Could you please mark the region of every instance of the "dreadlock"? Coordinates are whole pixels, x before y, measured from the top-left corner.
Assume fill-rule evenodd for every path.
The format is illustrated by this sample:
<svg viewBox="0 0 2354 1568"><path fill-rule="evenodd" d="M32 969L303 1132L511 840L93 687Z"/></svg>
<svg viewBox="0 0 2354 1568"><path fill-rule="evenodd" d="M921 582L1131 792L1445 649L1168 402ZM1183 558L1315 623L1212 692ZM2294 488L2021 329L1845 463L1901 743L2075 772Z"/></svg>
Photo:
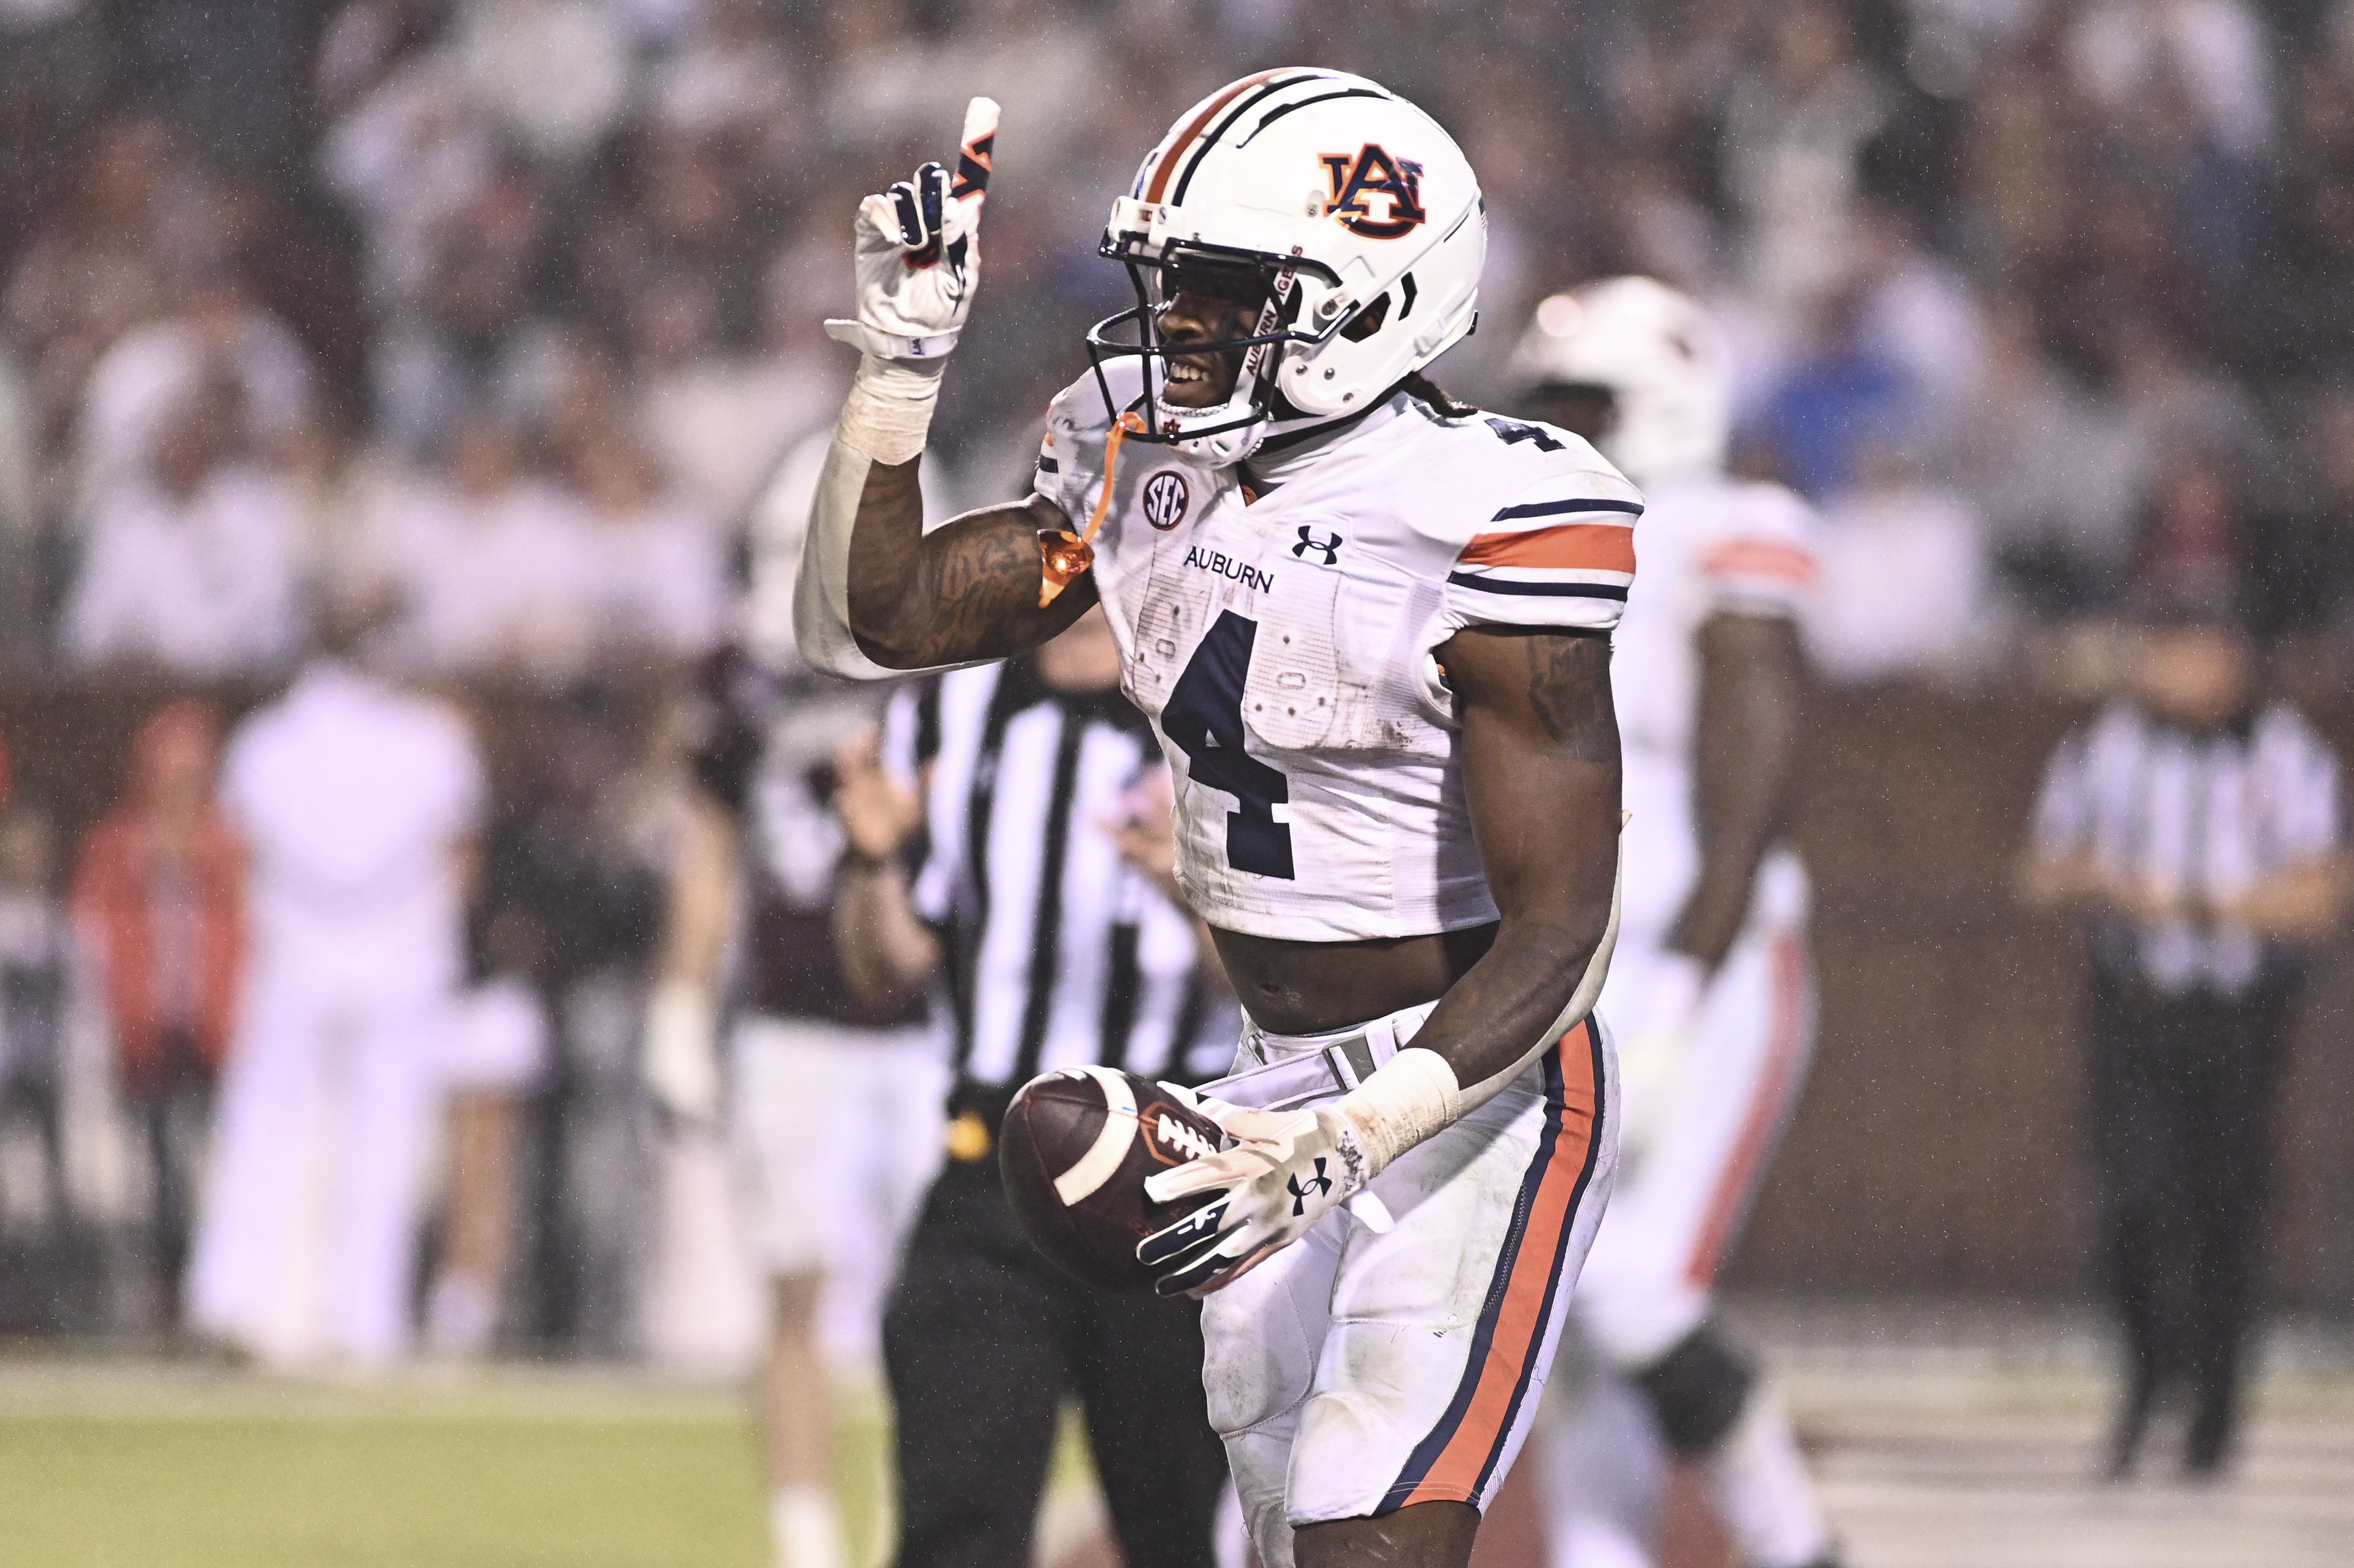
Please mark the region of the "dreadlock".
<svg viewBox="0 0 2354 1568"><path fill-rule="evenodd" d="M1458 401L1417 370L1407 375L1400 384L1402 389L1409 396L1422 402L1443 418L1453 419L1468 418L1479 412L1476 407Z"/></svg>

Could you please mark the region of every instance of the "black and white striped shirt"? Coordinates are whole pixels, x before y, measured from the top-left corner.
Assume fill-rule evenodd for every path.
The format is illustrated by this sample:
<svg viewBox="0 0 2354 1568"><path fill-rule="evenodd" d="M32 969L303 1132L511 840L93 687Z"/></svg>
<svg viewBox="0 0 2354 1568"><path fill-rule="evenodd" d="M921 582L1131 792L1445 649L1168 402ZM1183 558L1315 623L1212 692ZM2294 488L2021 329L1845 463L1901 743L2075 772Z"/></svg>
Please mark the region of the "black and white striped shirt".
<svg viewBox="0 0 2354 1568"><path fill-rule="evenodd" d="M1203 975L1193 918L1121 859L1102 824L1132 815L1131 794L1148 788L1166 766L1147 720L1115 691L1078 695L1053 691L1026 659L949 673L894 699L885 725L887 753L930 771L926 801L928 846L913 888L915 909L942 938L945 1012L957 1071L969 1081L1015 1086L1041 1071L1095 1063L1126 1068L1146 1076L1198 1082L1228 1070L1241 1023L1230 995Z"/></svg>
<svg viewBox="0 0 2354 1568"><path fill-rule="evenodd" d="M2264 879L2330 855L2339 844L2338 759L2301 717L2285 705L2271 705L2244 727L2197 734L2162 724L2128 703L2117 703L2068 736L2048 766L2033 823L2036 849L2052 859L2090 853L2105 881L2188 895L2201 904L2228 906ZM2106 918L2095 928L2095 957L2170 995L2199 989L2237 996L2256 980L2264 954L2261 938L2243 927L2179 918L2138 924Z"/></svg>

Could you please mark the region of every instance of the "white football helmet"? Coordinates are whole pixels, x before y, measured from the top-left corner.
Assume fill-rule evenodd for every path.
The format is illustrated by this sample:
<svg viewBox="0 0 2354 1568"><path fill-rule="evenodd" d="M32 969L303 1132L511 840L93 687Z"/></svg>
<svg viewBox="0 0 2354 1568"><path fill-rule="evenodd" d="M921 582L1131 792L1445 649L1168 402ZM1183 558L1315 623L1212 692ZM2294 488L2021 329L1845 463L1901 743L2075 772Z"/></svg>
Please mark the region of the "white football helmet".
<svg viewBox="0 0 2354 1568"><path fill-rule="evenodd" d="M1591 387L1612 394L1616 418L1595 445L1638 486L1718 472L1725 461L1733 424L1734 389L1729 351L1722 332L1698 302L1653 279L1631 276L1606 280L1543 301L1513 352L1510 373L1523 394L1547 387Z"/></svg>
<svg viewBox="0 0 2354 1568"><path fill-rule="evenodd" d="M1097 324L1087 337L1108 405L1115 399L1101 373L1105 356L1140 355L1145 362L1144 431L1129 438L1177 444L1218 461L1238 461L1268 437L1357 413L1472 331L1487 234L1478 178L1455 142L1423 111L1369 79L1319 68L1281 68L1234 81L1185 112L1144 162L1130 193L1116 199L1099 253L1129 266L1139 305ZM1257 271L1267 291L1256 331L1248 338L1187 346L1184 352L1241 351L1246 358L1231 399L1213 408L1172 408L1159 396L1168 366L1156 325L1189 267Z"/></svg>

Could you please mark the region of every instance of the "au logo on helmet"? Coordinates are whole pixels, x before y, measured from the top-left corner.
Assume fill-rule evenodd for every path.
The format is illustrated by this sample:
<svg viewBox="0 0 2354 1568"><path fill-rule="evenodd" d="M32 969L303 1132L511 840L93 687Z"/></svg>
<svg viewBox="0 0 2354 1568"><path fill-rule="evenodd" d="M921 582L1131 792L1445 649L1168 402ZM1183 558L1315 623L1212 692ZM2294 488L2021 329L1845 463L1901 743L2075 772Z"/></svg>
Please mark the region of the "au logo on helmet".
<svg viewBox="0 0 2354 1568"><path fill-rule="evenodd" d="M1355 154L1328 154L1320 155L1331 184L1331 196L1324 212L1363 238L1384 239L1402 238L1427 219L1418 199L1422 164L1393 157L1378 143L1367 143ZM1378 214L1366 203L1369 196L1384 198L1384 210Z"/></svg>

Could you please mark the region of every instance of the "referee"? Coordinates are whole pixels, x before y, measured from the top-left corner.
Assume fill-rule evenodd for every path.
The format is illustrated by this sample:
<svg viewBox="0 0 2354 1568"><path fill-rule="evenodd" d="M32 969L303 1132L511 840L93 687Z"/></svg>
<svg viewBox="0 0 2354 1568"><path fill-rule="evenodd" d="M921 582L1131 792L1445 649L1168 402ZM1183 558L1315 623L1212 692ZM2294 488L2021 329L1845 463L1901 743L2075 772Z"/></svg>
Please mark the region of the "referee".
<svg viewBox="0 0 2354 1568"><path fill-rule="evenodd" d="M1196 1304L1099 1294L1056 1273L1022 1236L1001 1189L992 1140L1013 1092L1040 1071L1097 1063L1191 1083L1225 1070L1240 1021L1201 927L1175 898L1166 774L1147 721L1118 694L1118 654L1099 609L1029 657L951 673L894 700L881 743L843 753L837 798L853 857L835 919L848 976L876 998L930 986L954 1044L947 1163L921 1213L885 1318L885 1361L896 1406L901 1523L896 1568L1024 1568L1063 1398L1075 1393L1085 1407L1094 1457L1127 1568L1207 1568L1225 1460L1206 1416ZM922 846L912 880L902 856Z"/></svg>
<svg viewBox="0 0 2354 1568"><path fill-rule="evenodd" d="M2190 1398L2183 1470L2194 1478L2218 1474L2229 1454L2267 1191L2274 1099L2292 1009L2310 950L2334 929L2344 893L2337 758L2285 703L2256 704L2256 650L2221 601L2159 603L2145 614L2131 693L2064 739L2046 771L2022 884L2031 903L2079 911L2088 934L2087 1120L2102 1277L2125 1330L2126 1381L2107 1460L2113 1478L2129 1474L2157 1404L2177 1390Z"/></svg>

